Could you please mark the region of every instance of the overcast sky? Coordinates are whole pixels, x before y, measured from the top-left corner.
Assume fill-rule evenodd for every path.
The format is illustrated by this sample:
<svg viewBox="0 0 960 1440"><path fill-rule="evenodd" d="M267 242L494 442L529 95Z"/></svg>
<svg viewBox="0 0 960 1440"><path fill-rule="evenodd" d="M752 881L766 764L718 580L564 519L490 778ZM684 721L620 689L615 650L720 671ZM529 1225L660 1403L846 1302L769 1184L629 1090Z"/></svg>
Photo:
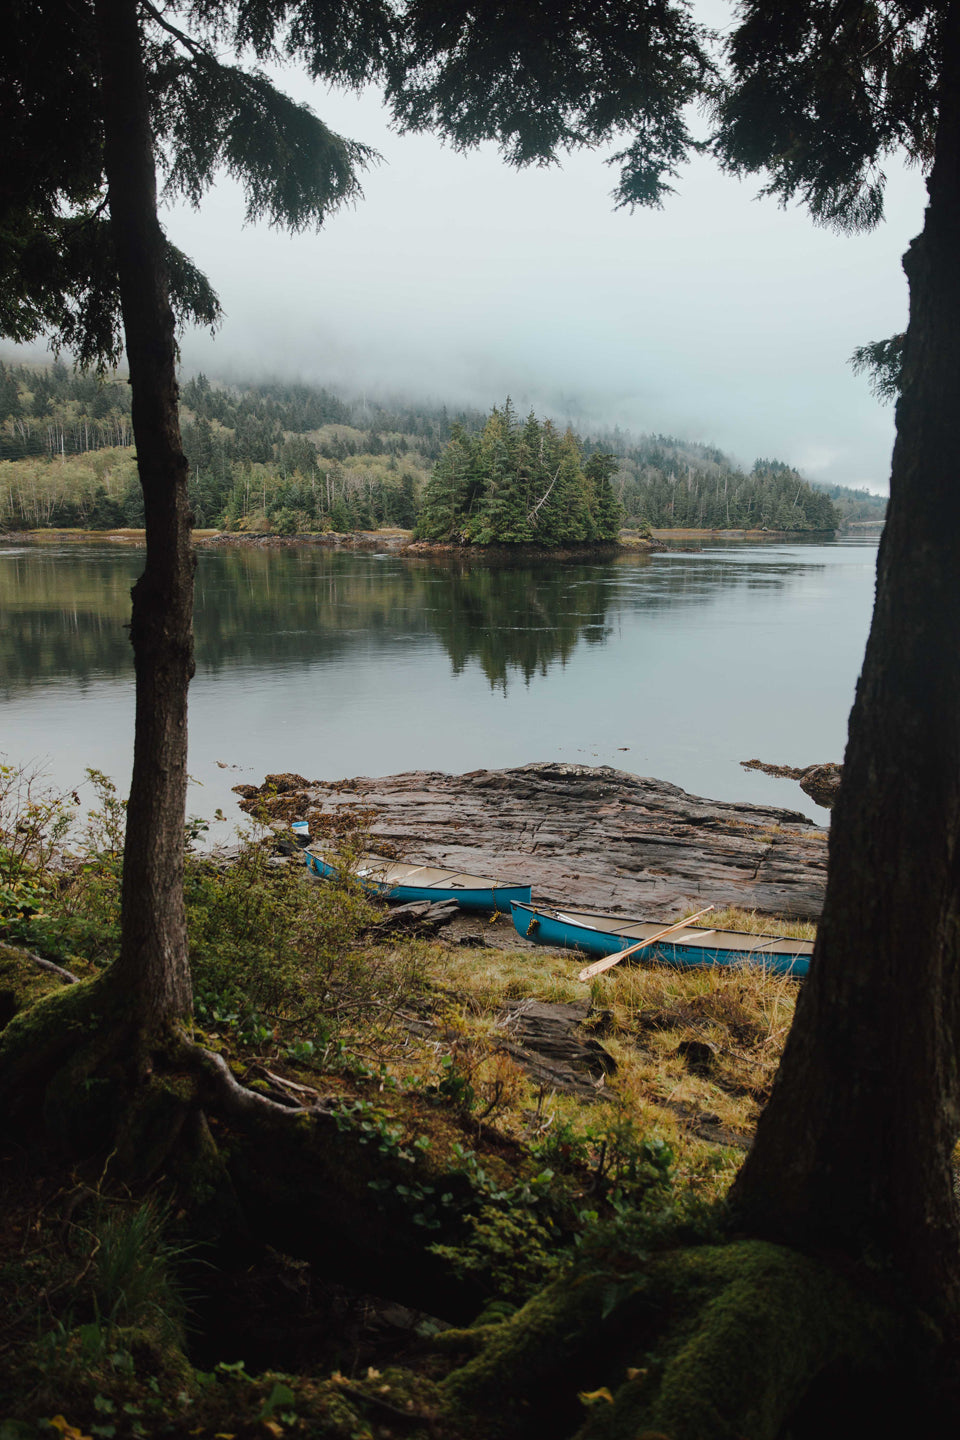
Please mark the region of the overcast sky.
<svg viewBox="0 0 960 1440"><path fill-rule="evenodd" d="M614 212L610 196L617 175L598 154L580 154L548 170L510 171L491 146L463 157L430 137L399 137L390 131L377 96L328 93L291 70L281 78L285 89L313 107L329 126L382 152L383 164L366 172L363 201L331 218L320 233L297 236L243 224L243 198L233 182L222 181L197 212L177 207L163 216L172 239L203 267L219 292L227 317L216 338L194 331L182 337L183 367L226 379L299 378L347 390L489 407L510 393L516 405L571 420L584 431L615 425L637 432L657 431L716 444L747 466L758 456L785 459L813 478L886 491L893 430L893 407L881 407L846 362L854 347L904 328L907 298L899 257L921 224L925 194L920 173L888 166L887 221L871 235L850 238L815 228L803 211L755 199L758 182L736 183L703 159L689 166L663 211ZM714 24L730 14L722 0L703 0L696 9Z"/></svg>
<svg viewBox="0 0 960 1440"><path fill-rule="evenodd" d="M892 408L880 406L846 362L855 346L904 328L907 296L899 256L922 222L923 177L890 166L886 223L868 236L844 237L813 226L804 211L756 199L757 182L736 183L703 159L690 165L663 211L613 212L610 196L616 173L596 154L580 154L551 169L510 171L491 146L464 156L428 137L400 137L390 131L377 96L328 93L291 71L283 81L333 128L380 150L385 162L366 173L363 201L331 218L320 233L291 237L263 226L245 228L239 188L223 181L196 213L180 207L165 216L172 238L209 273L228 316L215 339L195 332L183 338L184 365L227 378L297 377L341 387L489 406L511 394L521 411L532 405L588 428L604 425L668 433L718 444L746 465L758 456L783 458L815 478L885 490L893 429Z"/></svg>

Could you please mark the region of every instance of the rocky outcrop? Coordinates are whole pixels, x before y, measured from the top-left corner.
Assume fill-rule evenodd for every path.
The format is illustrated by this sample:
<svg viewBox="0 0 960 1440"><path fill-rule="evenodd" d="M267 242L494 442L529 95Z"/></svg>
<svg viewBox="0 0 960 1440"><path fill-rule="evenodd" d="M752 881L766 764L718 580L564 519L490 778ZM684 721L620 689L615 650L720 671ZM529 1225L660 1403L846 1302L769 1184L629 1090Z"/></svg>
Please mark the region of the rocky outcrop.
<svg viewBox="0 0 960 1440"><path fill-rule="evenodd" d="M690 795L675 785L613 769L556 763L534 763L510 769L477 771L459 775L420 771L385 777L309 783L297 776L267 777L264 787L236 787L248 812L260 809L275 821L308 818L313 835L335 838L357 823L369 848L395 857L493 875L506 883L530 883L540 901L622 913L674 918L685 907L732 904L768 913L814 918L821 910L826 876L827 832L799 813L785 809L711 801Z"/></svg>
<svg viewBox="0 0 960 1440"><path fill-rule="evenodd" d="M794 779L798 781L802 790L816 803L827 809L832 809L839 789L842 776L842 766L832 762L814 764L804 767L795 767L772 764L754 759L740 763L743 768L758 770L773 777Z"/></svg>
<svg viewBox="0 0 960 1440"><path fill-rule="evenodd" d="M614 1074L617 1068L615 1060L594 1037L584 1032L584 1024L596 1015L588 1001L578 1004L551 1003L529 998L508 1005L497 1019L497 1030L505 1037L499 1041L499 1048L512 1056L540 1086L546 1089L576 1094L585 1100L603 1097L606 1077Z"/></svg>

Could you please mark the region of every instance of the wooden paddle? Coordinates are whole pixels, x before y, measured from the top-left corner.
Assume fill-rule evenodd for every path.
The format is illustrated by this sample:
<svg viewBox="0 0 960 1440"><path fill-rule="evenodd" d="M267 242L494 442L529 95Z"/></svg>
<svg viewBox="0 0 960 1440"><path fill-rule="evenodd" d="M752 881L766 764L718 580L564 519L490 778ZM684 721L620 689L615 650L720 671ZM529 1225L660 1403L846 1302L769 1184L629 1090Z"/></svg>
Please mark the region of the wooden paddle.
<svg viewBox="0 0 960 1440"><path fill-rule="evenodd" d="M715 905L711 905L696 914L679 921L648 938L611 955L604 957L581 970L578 977L579 981L585 981L613 967L623 959L638 952L674 932L688 926L714 909Z"/></svg>

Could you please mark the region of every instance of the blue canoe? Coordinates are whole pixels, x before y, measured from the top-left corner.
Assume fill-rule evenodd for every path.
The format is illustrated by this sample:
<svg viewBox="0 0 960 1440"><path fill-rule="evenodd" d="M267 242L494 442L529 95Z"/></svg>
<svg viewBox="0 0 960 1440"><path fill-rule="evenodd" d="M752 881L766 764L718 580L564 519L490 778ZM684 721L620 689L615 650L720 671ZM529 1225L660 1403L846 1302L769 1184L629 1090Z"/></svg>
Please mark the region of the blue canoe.
<svg viewBox="0 0 960 1440"><path fill-rule="evenodd" d="M751 934L692 925L673 932L637 954L637 958L683 967L759 965L771 972L799 977L807 975L814 942L763 934ZM576 910L562 910L516 902L511 906L515 929L524 938L556 948L572 948L590 956L607 957L660 933L669 922L650 922Z"/></svg>
<svg viewBox="0 0 960 1440"><path fill-rule="evenodd" d="M457 900L462 909L490 913L497 911L509 914L513 903L530 903L531 886L503 885L500 881L433 866L394 862L375 855L361 856L352 872L364 888L384 899L407 902L425 900L436 902L451 899ZM303 853L310 871L321 878L336 878L341 869L316 850L308 846Z"/></svg>

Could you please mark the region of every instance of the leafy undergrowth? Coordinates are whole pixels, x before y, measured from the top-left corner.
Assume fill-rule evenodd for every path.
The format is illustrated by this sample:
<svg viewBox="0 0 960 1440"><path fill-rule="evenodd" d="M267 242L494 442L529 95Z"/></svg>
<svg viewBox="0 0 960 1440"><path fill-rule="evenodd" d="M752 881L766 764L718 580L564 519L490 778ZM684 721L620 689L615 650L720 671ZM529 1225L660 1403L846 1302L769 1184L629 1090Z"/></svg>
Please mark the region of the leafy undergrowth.
<svg viewBox="0 0 960 1440"><path fill-rule="evenodd" d="M425 1235L444 1229L434 1253L485 1297L484 1324L510 1313L598 1236L620 1232L641 1247L709 1231L771 1082L793 1011L797 984L759 971L677 971L654 966L621 966L583 986L576 957L516 946L509 919L482 922L486 946L377 936L378 910L350 883L312 884L298 860L277 855L270 831L253 831L229 864L188 855L186 881L198 1040L223 1054L246 1085L290 1102L337 1096L342 1125L392 1161L409 1158L410 1184L393 1188ZM328 1282L309 1264L271 1250L231 1258L196 1245L189 1207L163 1175L146 1192L129 1193L111 1175L109 1157L71 1175L8 1155L0 1182L0 1291L7 1301L0 1327L0 1440L59 1434L68 1437L307 1435L435 1434L433 1383L448 1364L436 1355L441 1320ZM105 776L91 776L97 797L66 863L61 858L68 809L17 790L11 771L0 804L0 940L27 948L84 977L111 961L118 943L123 810ZM525 998L592 1003L586 1026L617 1067L587 1098L557 1093L535 1080L504 1044L503 1006ZM449 1190L423 1182L417 1159L428 1154L434 1169L455 1178ZM772 929L770 918L723 913L725 927ZM347 849L363 845L358 834L340 837Z"/></svg>
<svg viewBox="0 0 960 1440"><path fill-rule="evenodd" d="M384 1401L391 1390L397 1409L421 1409L417 1377L408 1372L392 1387L374 1365L357 1366L358 1350L345 1357L346 1370L330 1364L319 1379L314 1368L253 1366L240 1355L192 1364L204 1258L176 1239L178 1220L156 1200L104 1193L94 1176L23 1173L23 1166L9 1161L0 1168L4 1221L0 1234L0 1282L5 1300L0 1330L0 1437L4 1440L102 1440L192 1436L198 1437L373 1436L364 1419L368 1404L358 1404L361 1383ZM291 1338L304 1320L302 1309L294 1314L288 1298L274 1304L275 1321ZM429 1377L421 1383L428 1405L433 1394Z"/></svg>

